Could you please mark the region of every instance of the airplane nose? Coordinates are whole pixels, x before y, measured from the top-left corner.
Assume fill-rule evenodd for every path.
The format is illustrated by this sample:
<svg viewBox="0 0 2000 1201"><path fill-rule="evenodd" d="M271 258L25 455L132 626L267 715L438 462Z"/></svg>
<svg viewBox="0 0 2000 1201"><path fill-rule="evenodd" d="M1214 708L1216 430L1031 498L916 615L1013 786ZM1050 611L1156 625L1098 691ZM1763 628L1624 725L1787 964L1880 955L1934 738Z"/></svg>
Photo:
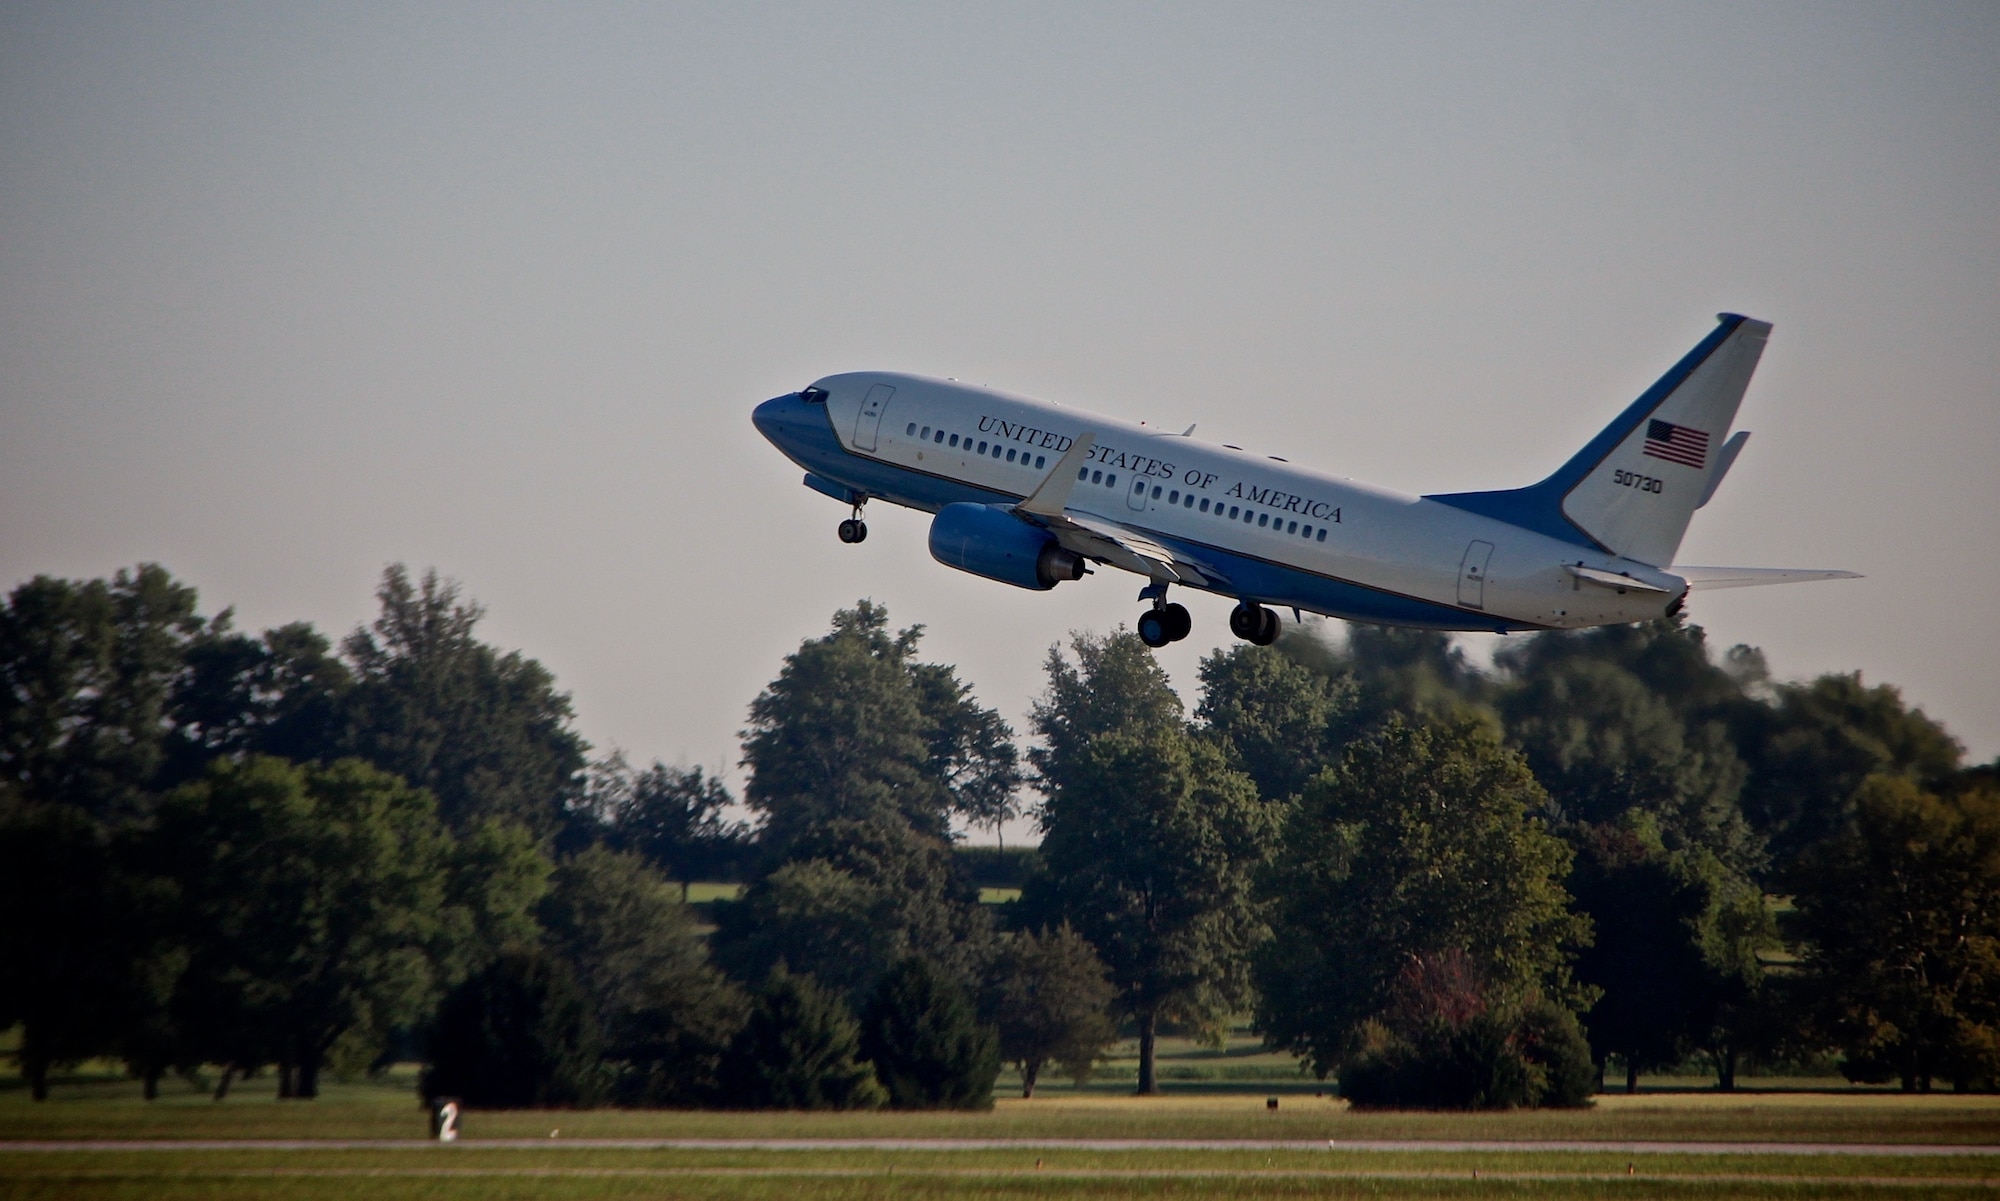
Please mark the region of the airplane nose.
<svg viewBox="0 0 2000 1201"><path fill-rule="evenodd" d="M759 432L774 443L778 442L786 427L795 424L805 407L797 393L793 393L771 399L761 403L753 411L752 417L753 423Z"/></svg>

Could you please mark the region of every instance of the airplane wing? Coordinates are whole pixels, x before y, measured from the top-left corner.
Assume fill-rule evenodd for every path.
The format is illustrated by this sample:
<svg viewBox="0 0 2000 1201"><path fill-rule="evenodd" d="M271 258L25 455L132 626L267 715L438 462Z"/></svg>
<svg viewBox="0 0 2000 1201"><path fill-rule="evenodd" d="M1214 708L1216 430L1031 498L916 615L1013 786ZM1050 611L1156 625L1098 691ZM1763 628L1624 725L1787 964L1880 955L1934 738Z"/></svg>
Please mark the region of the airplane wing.
<svg viewBox="0 0 2000 1201"><path fill-rule="evenodd" d="M1078 437L1034 492L1012 510L1015 516L1048 530L1066 550L1166 583L1184 582L1208 586L1227 585L1222 573L1121 524L1069 511L1065 505L1083 464L1087 462L1095 443L1095 435L1087 432Z"/></svg>
<svg viewBox="0 0 2000 1201"><path fill-rule="evenodd" d="M1707 590L1833 579L1863 578L1860 573L1841 570L1675 566L1665 569L1688 581L1690 590Z"/></svg>
<svg viewBox="0 0 2000 1201"><path fill-rule="evenodd" d="M1067 512L1058 517L1037 519L1065 548L1164 583L1182 582L1209 587L1227 587L1228 579L1218 570L1124 525L1096 517Z"/></svg>

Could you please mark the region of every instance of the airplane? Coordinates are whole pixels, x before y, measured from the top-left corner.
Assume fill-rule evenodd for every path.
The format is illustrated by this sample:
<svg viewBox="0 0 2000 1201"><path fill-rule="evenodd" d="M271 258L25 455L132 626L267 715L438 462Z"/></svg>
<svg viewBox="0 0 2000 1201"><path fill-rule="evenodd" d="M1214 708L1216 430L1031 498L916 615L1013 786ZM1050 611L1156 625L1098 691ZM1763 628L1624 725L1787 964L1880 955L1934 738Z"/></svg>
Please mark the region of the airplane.
<svg viewBox="0 0 2000 1201"><path fill-rule="evenodd" d="M981 386L888 371L835 374L755 407L755 428L806 472L805 485L851 507L837 534L847 544L866 539L865 506L872 498L930 513L929 552L946 566L1039 592L1085 577L1093 563L1143 576L1138 636L1155 648L1188 636L1192 618L1167 592L1176 585L1237 599L1228 624L1238 638L1263 646L1277 640L1280 608L1381 625L1504 633L1632 623L1676 615L1693 591L1857 576L1848 571L1671 566L1693 512L1710 501L1750 436L1729 430L1772 327L1770 323L1726 312L1707 336L1552 475L1523 488L1407 496L1251 452L1144 425Z"/></svg>

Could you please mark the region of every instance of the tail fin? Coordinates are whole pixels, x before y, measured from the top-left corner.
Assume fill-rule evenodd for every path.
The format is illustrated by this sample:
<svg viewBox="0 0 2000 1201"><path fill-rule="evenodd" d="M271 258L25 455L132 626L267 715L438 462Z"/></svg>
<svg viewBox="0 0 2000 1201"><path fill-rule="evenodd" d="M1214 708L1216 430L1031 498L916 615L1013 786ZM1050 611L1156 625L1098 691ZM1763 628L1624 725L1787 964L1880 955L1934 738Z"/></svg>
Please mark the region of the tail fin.
<svg viewBox="0 0 2000 1201"><path fill-rule="evenodd" d="M1772 325L1735 314L1720 314L1717 328L1556 472L1539 483L1522 489L1435 495L1428 498L1575 543L1662 567L1672 561L1693 512L1706 497L1712 477L1728 465L1721 452Z"/></svg>

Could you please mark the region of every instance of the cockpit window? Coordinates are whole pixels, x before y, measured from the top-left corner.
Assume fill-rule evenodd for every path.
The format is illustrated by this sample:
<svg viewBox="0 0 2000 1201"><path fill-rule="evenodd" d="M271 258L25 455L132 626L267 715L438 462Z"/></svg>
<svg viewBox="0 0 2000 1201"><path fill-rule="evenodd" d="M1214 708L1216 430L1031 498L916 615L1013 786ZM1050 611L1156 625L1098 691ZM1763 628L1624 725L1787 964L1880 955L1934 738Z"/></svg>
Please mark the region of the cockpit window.
<svg viewBox="0 0 2000 1201"><path fill-rule="evenodd" d="M809 387L800 392L800 398L804 403L813 404L820 404L826 401L828 394L826 390L818 387Z"/></svg>

